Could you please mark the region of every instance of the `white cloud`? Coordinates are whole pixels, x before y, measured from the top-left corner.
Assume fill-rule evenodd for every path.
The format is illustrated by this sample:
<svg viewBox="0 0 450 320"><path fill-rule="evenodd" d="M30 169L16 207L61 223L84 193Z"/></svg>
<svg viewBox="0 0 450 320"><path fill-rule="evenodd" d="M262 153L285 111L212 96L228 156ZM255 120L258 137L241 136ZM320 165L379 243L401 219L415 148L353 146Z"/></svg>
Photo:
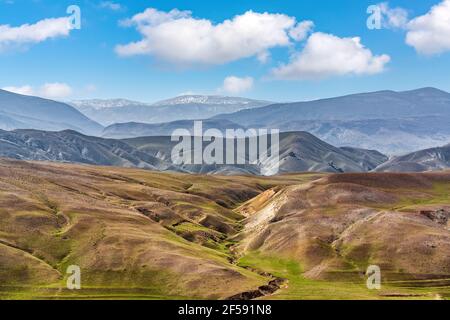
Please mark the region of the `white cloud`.
<svg viewBox="0 0 450 320"><path fill-rule="evenodd" d="M363 46L359 37L351 38L340 38L334 35L317 32L312 34L308 39L305 46L302 51L293 55L289 64L280 66L272 71L274 77L280 79L320 79L333 76L352 75L368 75L375 74L385 71L385 66L390 60L389 55L382 55L376 56L368 49Z"/></svg>
<svg viewBox="0 0 450 320"><path fill-rule="evenodd" d="M29 85L19 86L10 86L4 87L1 89L23 95L39 96L44 98L53 99L61 99L69 97L73 92L72 88L68 84L56 82L57 83L47 83L37 88Z"/></svg>
<svg viewBox="0 0 450 320"><path fill-rule="evenodd" d="M10 47L11 46L20 46L22 45L39 43L49 39L68 36L70 34L71 26L69 17L63 17L59 18L53 18L41 20L34 24L24 24L17 27L13 27L9 25L0 25L0 51Z"/></svg>
<svg viewBox="0 0 450 320"><path fill-rule="evenodd" d="M289 34L294 40L299 41L305 40L309 33L313 28L315 24L311 21L302 21L289 31Z"/></svg>
<svg viewBox="0 0 450 320"><path fill-rule="evenodd" d="M408 20L408 11L404 9L399 7L395 8L390 8L388 1L378 4L382 15L382 24L384 28L393 29L403 29L407 26Z"/></svg>
<svg viewBox="0 0 450 320"><path fill-rule="evenodd" d="M47 83L43 85L40 89L40 95L47 98L52 99L60 99L65 98L71 95L72 93L72 88L68 85L64 83L60 83L56 82L57 83Z"/></svg>
<svg viewBox="0 0 450 320"><path fill-rule="evenodd" d="M122 9L122 7L120 3L116 3L111 1L102 1L99 6L101 7L99 8L103 8L115 11L118 11Z"/></svg>
<svg viewBox="0 0 450 320"><path fill-rule="evenodd" d="M262 52L257 54L257 59L260 63L264 64L265 62L266 64L269 59L270 59L271 55L269 51L264 51Z"/></svg>
<svg viewBox="0 0 450 320"><path fill-rule="evenodd" d="M417 52L427 55L439 54L450 50L450 0L443 0L440 4L433 6L429 12L424 15L412 19L407 25L408 32L406 38L406 43L415 48Z"/></svg>
<svg viewBox="0 0 450 320"><path fill-rule="evenodd" d="M11 86L3 87L2 90L4 90L15 93L23 95L33 95L34 93L34 91L32 87L28 85L23 86L15 87L17 86Z"/></svg>
<svg viewBox="0 0 450 320"><path fill-rule="evenodd" d="M254 84L254 79L251 77L246 77L242 78L234 76L230 76L226 78L225 77L224 82L222 87L219 91L228 93L229 94L239 94L248 91L252 89Z"/></svg>
<svg viewBox="0 0 450 320"><path fill-rule="evenodd" d="M215 24L210 20L193 18L191 11L180 11L176 9L169 12L163 12L150 8L130 18L121 22L121 26L135 26L142 36L140 41L116 46L116 53L121 56L146 55L154 56L162 60L184 65L199 64L215 65L228 63L240 59L255 56L261 61L266 61L269 56L268 50L275 47L291 46L293 40L304 38L312 23L297 23L296 18L281 14L257 13L252 11L236 16L230 20Z"/></svg>

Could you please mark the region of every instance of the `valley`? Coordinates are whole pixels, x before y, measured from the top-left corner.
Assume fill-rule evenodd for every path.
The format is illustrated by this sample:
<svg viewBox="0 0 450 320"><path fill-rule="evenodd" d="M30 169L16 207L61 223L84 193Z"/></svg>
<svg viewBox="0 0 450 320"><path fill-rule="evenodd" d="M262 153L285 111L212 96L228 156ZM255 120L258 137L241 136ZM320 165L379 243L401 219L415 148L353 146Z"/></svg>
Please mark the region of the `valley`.
<svg viewBox="0 0 450 320"><path fill-rule="evenodd" d="M251 298L246 292L264 291L258 299L450 299L450 237L448 219L450 215L450 172L406 174L380 173L331 174L325 173L286 174L273 177L243 176L215 176L154 172L140 169L0 159L0 298L15 299L71 298L78 299L225 299L237 296ZM382 272L383 285L380 291L366 289L364 271L371 264L380 265ZM65 290L66 270L69 265L77 265L81 267L82 290Z"/></svg>

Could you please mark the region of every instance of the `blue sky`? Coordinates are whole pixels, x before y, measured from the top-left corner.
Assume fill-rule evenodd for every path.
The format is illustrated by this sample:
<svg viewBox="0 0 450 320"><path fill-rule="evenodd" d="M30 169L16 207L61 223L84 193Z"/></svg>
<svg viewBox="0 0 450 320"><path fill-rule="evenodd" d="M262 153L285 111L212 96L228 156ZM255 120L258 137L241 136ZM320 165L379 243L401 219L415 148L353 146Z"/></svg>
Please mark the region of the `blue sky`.
<svg viewBox="0 0 450 320"><path fill-rule="evenodd" d="M185 93L236 95L275 101L298 101L381 89L404 90L427 86L434 86L450 92L450 44L441 42L439 37L450 37L448 28L434 30L432 7L438 4L445 17L447 8L442 0L390 1L387 11L383 11L383 27L378 30L369 30L366 23L369 16L365 10L378 1L348 0L333 1L329 0L254 0L176 1L172 0L130 1L100 1L0 0L0 88L21 89L34 94L65 100L87 98L124 98L151 102ZM43 26L24 31L23 24L33 25L45 19L67 17L66 8L70 5L78 5L81 10L81 30L54 31L54 35L35 36L44 30ZM211 24L198 36L195 27L184 35L177 27L182 19L188 20L188 29L200 21ZM242 26L252 27L254 20L272 18L275 26L270 32L265 21L256 37ZM149 20L142 22L131 18L149 8L155 8ZM179 48L191 36L195 39L202 39L204 46L197 48L197 42L184 51ZM389 20L390 13L394 18L406 12L409 18L398 25ZM135 50L126 45L144 40L147 49ZM437 33L435 44L420 36ZM232 20L224 36L221 28L225 20ZM313 21L314 27L300 29L303 21ZM292 29L305 32L295 37L290 36ZM242 24L233 23L234 16L241 16ZM349 41L358 36L360 47ZM326 56L318 58L321 49L326 51ZM352 59L353 54L361 55L358 61ZM162 23L156 18L162 15L166 18ZM406 39L409 33L413 40L407 44ZM257 58L269 53L267 60ZM159 36L164 29L169 36ZM222 49L215 50L218 40ZM167 14L177 8L179 13ZM51 29L52 20L45 25ZM245 15L250 9L254 15ZM284 14L282 19L274 14ZM281 72L282 65L288 66ZM122 45L124 50L117 49Z"/></svg>

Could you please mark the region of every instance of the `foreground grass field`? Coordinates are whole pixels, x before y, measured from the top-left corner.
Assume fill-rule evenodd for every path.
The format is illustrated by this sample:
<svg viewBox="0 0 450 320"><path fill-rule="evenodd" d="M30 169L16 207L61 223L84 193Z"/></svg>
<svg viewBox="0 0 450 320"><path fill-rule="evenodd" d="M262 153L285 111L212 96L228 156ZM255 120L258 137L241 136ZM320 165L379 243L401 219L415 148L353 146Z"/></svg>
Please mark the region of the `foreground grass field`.
<svg viewBox="0 0 450 320"><path fill-rule="evenodd" d="M366 278L362 276L354 278L352 281L331 281L310 279L306 278L300 264L294 260L288 260L274 256L265 256L258 253L251 253L239 259L239 265L243 267L248 267L259 270L263 270L272 274L277 277L288 279L287 285L283 287L273 295L264 298L264 299L285 300L344 300L348 299L357 300L377 300L388 299L403 300L410 299L425 300L450 299L450 279L446 279L445 283L438 283L433 287L434 283L430 282L423 286L420 281L411 281L407 283L397 282L389 282L383 284L381 290L369 290L366 285Z"/></svg>
<svg viewBox="0 0 450 320"><path fill-rule="evenodd" d="M397 175L393 174L347 175L298 174L270 178L202 176L152 172L134 169L15 161L3 159L0 163L0 299L223 299L264 286L275 278L287 279L280 289L259 298L264 299L443 299L450 297L450 234L448 226L425 217L419 212L450 209L450 174ZM383 290L369 291L365 285L364 269L371 264L381 265L383 272ZM82 273L82 289L73 291L66 288L67 268L71 265L80 266Z"/></svg>

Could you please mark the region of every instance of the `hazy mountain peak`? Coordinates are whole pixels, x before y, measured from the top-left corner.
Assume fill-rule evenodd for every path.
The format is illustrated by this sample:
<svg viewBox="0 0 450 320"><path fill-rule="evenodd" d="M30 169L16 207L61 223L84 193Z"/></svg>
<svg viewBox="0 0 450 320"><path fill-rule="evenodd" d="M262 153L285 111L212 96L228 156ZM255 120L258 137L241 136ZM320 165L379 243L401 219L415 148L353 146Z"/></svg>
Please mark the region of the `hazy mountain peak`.
<svg viewBox="0 0 450 320"><path fill-rule="evenodd" d="M124 99L103 100L99 99L93 100L84 100L71 102L73 106L88 117L106 126L116 123L136 122L143 123L161 123L182 120L207 119L216 115L230 113L245 109L261 107L272 103L267 102L236 97L213 96L201 95L186 95L162 101L152 104L132 101Z"/></svg>
<svg viewBox="0 0 450 320"><path fill-rule="evenodd" d="M215 95L183 95L177 97L161 101L155 103L154 106L161 106L191 104L197 104L220 105L234 105L239 104L243 105L255 103L261 103L265 101L249 99L238 97L234 97Z"/></svg>
<svg viewBox="0 0 450 320"><path fill-rule="evenodd" d="M434 171L447 170L450 166L450 143L442 147L438 147L421 150L401 156L395 157L384 163L374 170L378 172L417 172Z"/></svg>
<svg viewBox="0 0 450 320"><path fill-rule="evenodd" d="M84 108L89 107L93 109L98 110L112 108L116 108L134 106L146 106L146 105L150 106L150 104L126 99L87 99L85 100L79 100L71 101L70 104L78 108Z"/></svg>
<svg viewBox="0 0 450 320"><path fill-rule="evenodd" d="M425 87L423 88L416 89L412 90L404 91L401 93L412 94L431 95L450 95L449 93L443 90L432 87Z"/></svg>
<svg viewBox="0 0 450 320"><path fill-rule="evenodd" d="M22 95L0 89L0 128L11 130L14 129L41 129L56 131L66 129L71 129L90 134L97 134L103 129L101 125L93 121L68 104L38 97Z"/></svg>

